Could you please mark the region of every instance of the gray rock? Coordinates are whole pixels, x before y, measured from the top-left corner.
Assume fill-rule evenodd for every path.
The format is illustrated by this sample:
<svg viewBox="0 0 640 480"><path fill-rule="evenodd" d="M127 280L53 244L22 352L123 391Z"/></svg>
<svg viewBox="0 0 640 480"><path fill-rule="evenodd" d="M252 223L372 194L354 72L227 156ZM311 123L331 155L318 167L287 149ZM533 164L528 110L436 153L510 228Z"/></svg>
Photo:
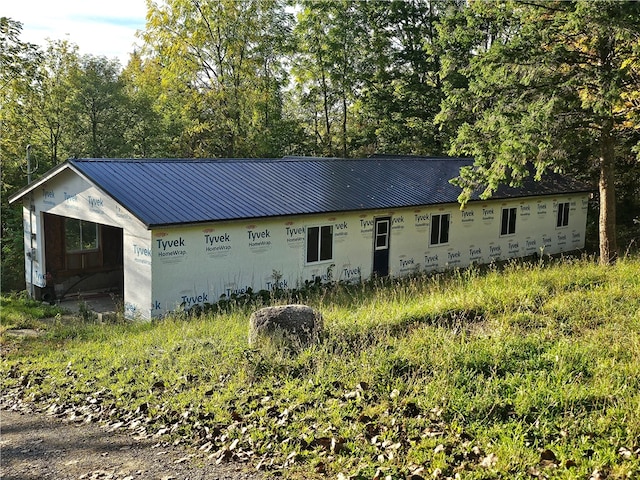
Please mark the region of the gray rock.
<svg viewBox="0 0 640 480"><path fill-rule="evenodd" d="M306 346L317 341L323 328L323 318L321 313L306 305L283 305L263 308L253 313L250 318L249 335L249 344L255 345L260 338L268 338L284 342L291 346Z"/></svg>

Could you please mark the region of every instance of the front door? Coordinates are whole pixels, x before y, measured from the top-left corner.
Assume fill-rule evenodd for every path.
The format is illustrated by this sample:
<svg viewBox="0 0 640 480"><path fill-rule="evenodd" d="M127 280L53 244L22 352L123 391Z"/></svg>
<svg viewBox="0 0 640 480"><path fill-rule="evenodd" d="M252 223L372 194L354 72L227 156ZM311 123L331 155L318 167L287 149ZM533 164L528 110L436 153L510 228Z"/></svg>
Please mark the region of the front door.
<svg viewBox="0 0 640 480"><path fill-rule="evenodd" d="M374 248L373 271L374 276L383 277L387 276L389 273L389 255L390 231L391 217L380 217L375 219L374 228Z"/></svg>

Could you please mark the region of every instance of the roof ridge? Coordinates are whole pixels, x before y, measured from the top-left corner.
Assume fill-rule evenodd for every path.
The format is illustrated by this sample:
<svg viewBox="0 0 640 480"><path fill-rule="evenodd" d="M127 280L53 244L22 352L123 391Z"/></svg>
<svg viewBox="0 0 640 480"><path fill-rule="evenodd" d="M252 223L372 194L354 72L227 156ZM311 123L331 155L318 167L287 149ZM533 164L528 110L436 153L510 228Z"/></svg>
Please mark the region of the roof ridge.
<svg viewBox="0 0 640 480"><path fill-rule="evenodd" d="M229 157L221 158L173 158L169 157L161 158L72 158L68 160L73 163L85 162L100 163L208 163L269 163L307 161L308 162L333 162L354 161L363 162L368 161L393 160L442 161L460 161L471 160L471 158L463 157L435 156L405 155L395 155L375 154L368 157L356 157L352 158L338 157L294 156L284 156L280 158L233 158Z"/></svg>

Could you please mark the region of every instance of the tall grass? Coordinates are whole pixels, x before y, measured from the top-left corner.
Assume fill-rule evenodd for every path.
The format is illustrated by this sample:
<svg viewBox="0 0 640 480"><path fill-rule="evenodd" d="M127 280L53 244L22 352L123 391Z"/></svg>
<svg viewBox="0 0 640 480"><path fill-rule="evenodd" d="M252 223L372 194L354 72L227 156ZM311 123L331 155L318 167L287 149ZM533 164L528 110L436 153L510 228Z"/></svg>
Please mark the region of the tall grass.
<svg viewBox="0 0 640 480"><path fill-rule="evenodd" d="M308 303L324 313L326 334L320 343L292 354L268 344L252 349L247 344L249 308L195 318L171 318L147 324L56 327L44 338L25 342L3 362L3 388L20 398L62 412L94 400L102 406L90 410L111 421L140 422L148 432L163 432L198 446L203 445L222 458L247 459L262 470L302 478L342 475L353 478L454 478L588 478L593 475L632 479L640 474L640 259L624 259L608 269L586 259L548 264L510 264L500 269L472 270L334 288L309 299Z"/></svg>
<svg viewBox="0 0 640 480"><path fill-rule="evenodd" d="M8 329L17 329L24 328L37 329L45 326L41 319L47 317L53 317L62 312L58 307L46 304L29 298L26 292L0 296L0 333L4 333Z"/></svg>

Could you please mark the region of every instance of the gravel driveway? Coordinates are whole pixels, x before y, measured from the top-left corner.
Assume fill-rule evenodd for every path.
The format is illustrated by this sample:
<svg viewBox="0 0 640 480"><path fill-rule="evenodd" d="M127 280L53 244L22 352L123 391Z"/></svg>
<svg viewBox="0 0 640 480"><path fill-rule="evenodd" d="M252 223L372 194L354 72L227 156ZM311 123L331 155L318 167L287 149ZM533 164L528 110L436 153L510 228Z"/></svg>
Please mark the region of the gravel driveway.
<svg viewBox="0 0 640 480"><path fill-rule="evenodd" d="M217 480L258 480L261 476L247 465L237 464L216 464L215 460L179 447L160 443L155 439L139 439L116 432L110 432L96 424L70 423L38 413L25 413L8 410L0 410L0 478L7 480L53 479L58 480L99 479L122 480L194 480L198 479Z"/></svg>

